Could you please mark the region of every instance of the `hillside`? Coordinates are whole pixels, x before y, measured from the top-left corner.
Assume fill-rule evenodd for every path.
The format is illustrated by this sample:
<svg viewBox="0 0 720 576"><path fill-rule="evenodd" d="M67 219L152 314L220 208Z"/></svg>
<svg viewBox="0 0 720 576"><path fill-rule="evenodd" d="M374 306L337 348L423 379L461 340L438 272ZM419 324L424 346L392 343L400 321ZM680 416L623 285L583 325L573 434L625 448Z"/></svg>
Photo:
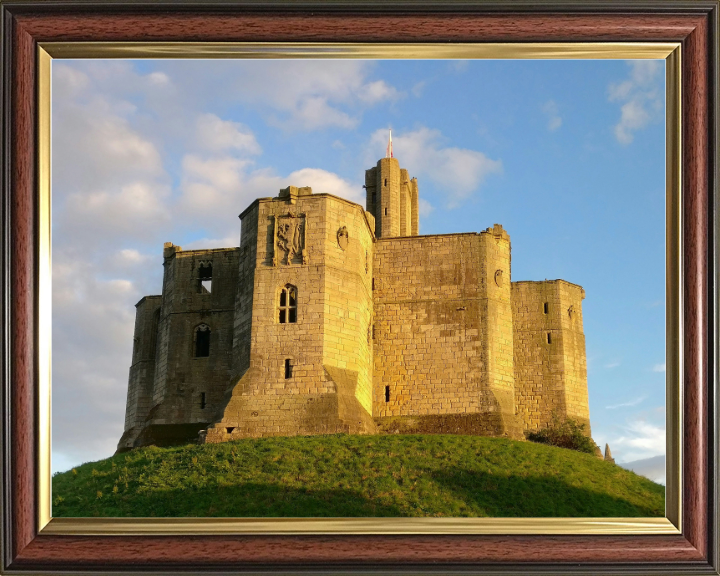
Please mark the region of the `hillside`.
<svg viewBox="0 0 720 576"><path fill-rule="evenodd" d="M543 445L488 437L441 435L391 435L369 436L334 435L305 437L246 439L227 443L166 448L142 448L52 476L53 517L105 516L110 517L253 517L313 516L336 517L375 516L524 517L619 517L664 516L664 487L590 455Z"/></svg>

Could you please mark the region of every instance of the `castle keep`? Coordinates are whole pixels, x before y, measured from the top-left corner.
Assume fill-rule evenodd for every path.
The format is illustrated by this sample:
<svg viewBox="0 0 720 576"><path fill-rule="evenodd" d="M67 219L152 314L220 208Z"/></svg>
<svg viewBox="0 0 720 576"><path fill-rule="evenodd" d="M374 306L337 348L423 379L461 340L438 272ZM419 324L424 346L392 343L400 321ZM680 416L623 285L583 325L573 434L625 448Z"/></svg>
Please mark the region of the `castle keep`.
<svg viewBox="0 0 720 576"><path fill-rule="evenodd" d="M162 295L145 297L138 301L124 431L118 451L138 446L189 441L220 442L239 437L333 433L432 432L476 434L522 438L524 432L547 426L555 416L572 418L589 425L585 346L582 317L583 288L563 280L511 282L510 235L498 224L481 232L419 236L418 182L390 156L366 172L366 207L306 188L289 187L273 198L258 198L241 213L241 240L238 248L183 251L180 247L165 243Z"/></svg>

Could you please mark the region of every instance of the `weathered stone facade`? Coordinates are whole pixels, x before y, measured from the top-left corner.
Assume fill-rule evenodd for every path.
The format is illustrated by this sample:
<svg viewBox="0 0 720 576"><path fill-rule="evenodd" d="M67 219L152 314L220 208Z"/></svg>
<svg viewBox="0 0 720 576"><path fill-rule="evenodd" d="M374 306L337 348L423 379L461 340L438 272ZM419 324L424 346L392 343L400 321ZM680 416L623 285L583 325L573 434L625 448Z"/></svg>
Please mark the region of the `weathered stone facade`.
<svg viewBox="0 0 720 576"><path fill-rule="evenodd" d="M511 282L510 236L499 224L478 233L419 236L418 185L394 158L385 158L366 172L366 208L335 196L289 186L274 198L258 198L241 215L241 239L239 248L185 251L169 243L165 245L162 296L147 296L137 304L134 353L130 372L125 429L117 449L194 440L219 442L238 437L332 433L423 432L467 433L522 438L524 432L548 425L554 417L573 417L589 425L585 348L582 320L583 288L564 281Z"/></svg>

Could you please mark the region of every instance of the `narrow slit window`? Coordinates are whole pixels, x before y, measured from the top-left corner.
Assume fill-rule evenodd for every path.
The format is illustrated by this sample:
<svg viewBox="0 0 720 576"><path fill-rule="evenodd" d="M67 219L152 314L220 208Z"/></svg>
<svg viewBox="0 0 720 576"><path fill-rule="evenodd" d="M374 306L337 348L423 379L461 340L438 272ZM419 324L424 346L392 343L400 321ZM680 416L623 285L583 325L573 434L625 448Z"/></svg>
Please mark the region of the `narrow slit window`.
<svg viewBox="0 0 720 576"><path fill-rule="evenodd" d="M389 386L385 386L385 401L387 404L390 400L390 388Z"/></svg>
<svg viewBox="0 0 720 576"><path fill-rule="evenodd" d="M371 196L373 206L376 202L376 191L373 190Z"/></svg>
<svg viewBox="0 0 720 576"><path fill-rule="evenodd" d="M210 294L212 289L212 263L201 263L199 267L198 278L198 293L203 294Z"/></svg>
<svg viewBox="0 0 720 576"><path fill-rule="evenodd" d="M372 278L372 290L375 290L375 280L376 279Z"/></svg>
<svg viewBox="0 0 720 576"><path fill-rule="evenodd" d="M547 344L551 344L551 334L549 331L546 335L547 339Z"/></svg>
<svg viewBox="0 0 720 576"><path fill-rule="evenodd" d="M201 409L205 409L206 405L206 393L202 391L201 396L200 403L200 407Z"/></svg>
<svg viewBox="0 0 720 576"><path fill-rule="evenodd" d="M385 208L384 211L384 215L387 216L387 210L389 209Z"/></svg>
<svg viewBox="0 0 720 576"><path fill-rule="evenodd" d="M289 379L292 378L292 368L291 359L285 359L285 379Z"/></svg>
<svg viewBox="0 0 720 576"><path fill-rule="evenodd" d="M387 179L384 179L384 186L387 187Z"/></svg>
<svg viewBox="0 0 720 576"><path fill-rule="evenodd" d="M291 285L287 285L280 290L278 317L280 323L297 323L297 289Z"/></svg>
<svg viewBox="0 0 720 576"><path fill-rule="evenodd" d="M210 341L211 329L205 324L200 324L195 331L195 357L208 357L210 349Z"/></svg>
<svg viewBox="0 0 720 576"><path fill-rule="evenodd" d="M543 306L544 312L544 314L548 314L549 312L549 303L547 302L545 302Z"/></svg>

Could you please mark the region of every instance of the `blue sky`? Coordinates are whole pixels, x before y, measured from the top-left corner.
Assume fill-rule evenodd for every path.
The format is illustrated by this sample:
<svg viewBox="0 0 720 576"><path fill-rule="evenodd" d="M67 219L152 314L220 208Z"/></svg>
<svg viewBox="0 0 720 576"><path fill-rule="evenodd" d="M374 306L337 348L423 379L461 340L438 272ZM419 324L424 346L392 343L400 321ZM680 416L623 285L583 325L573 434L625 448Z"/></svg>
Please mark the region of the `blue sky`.
<svg viewBox="0 0 720 576"><path fill-rule="evenodd" d="M418 179L421 202L420 234L478 231L500 222L512 237L512 280L564 279L586 288L583 310L587 348L590 409L593 438L600 444L609 443L618 462L663 456L665 423L664 220L664 65L662 61L360 61L356 60L70 61L53 62L53 470L111 455L122 431L135 305L141 296L160 292L163 241L194 248L236 245L240 235L238 215L256 196L273 196L281 186L305 185L363 202L364 171L384 155L388 128L392 126L395 157Z"/></svg>

